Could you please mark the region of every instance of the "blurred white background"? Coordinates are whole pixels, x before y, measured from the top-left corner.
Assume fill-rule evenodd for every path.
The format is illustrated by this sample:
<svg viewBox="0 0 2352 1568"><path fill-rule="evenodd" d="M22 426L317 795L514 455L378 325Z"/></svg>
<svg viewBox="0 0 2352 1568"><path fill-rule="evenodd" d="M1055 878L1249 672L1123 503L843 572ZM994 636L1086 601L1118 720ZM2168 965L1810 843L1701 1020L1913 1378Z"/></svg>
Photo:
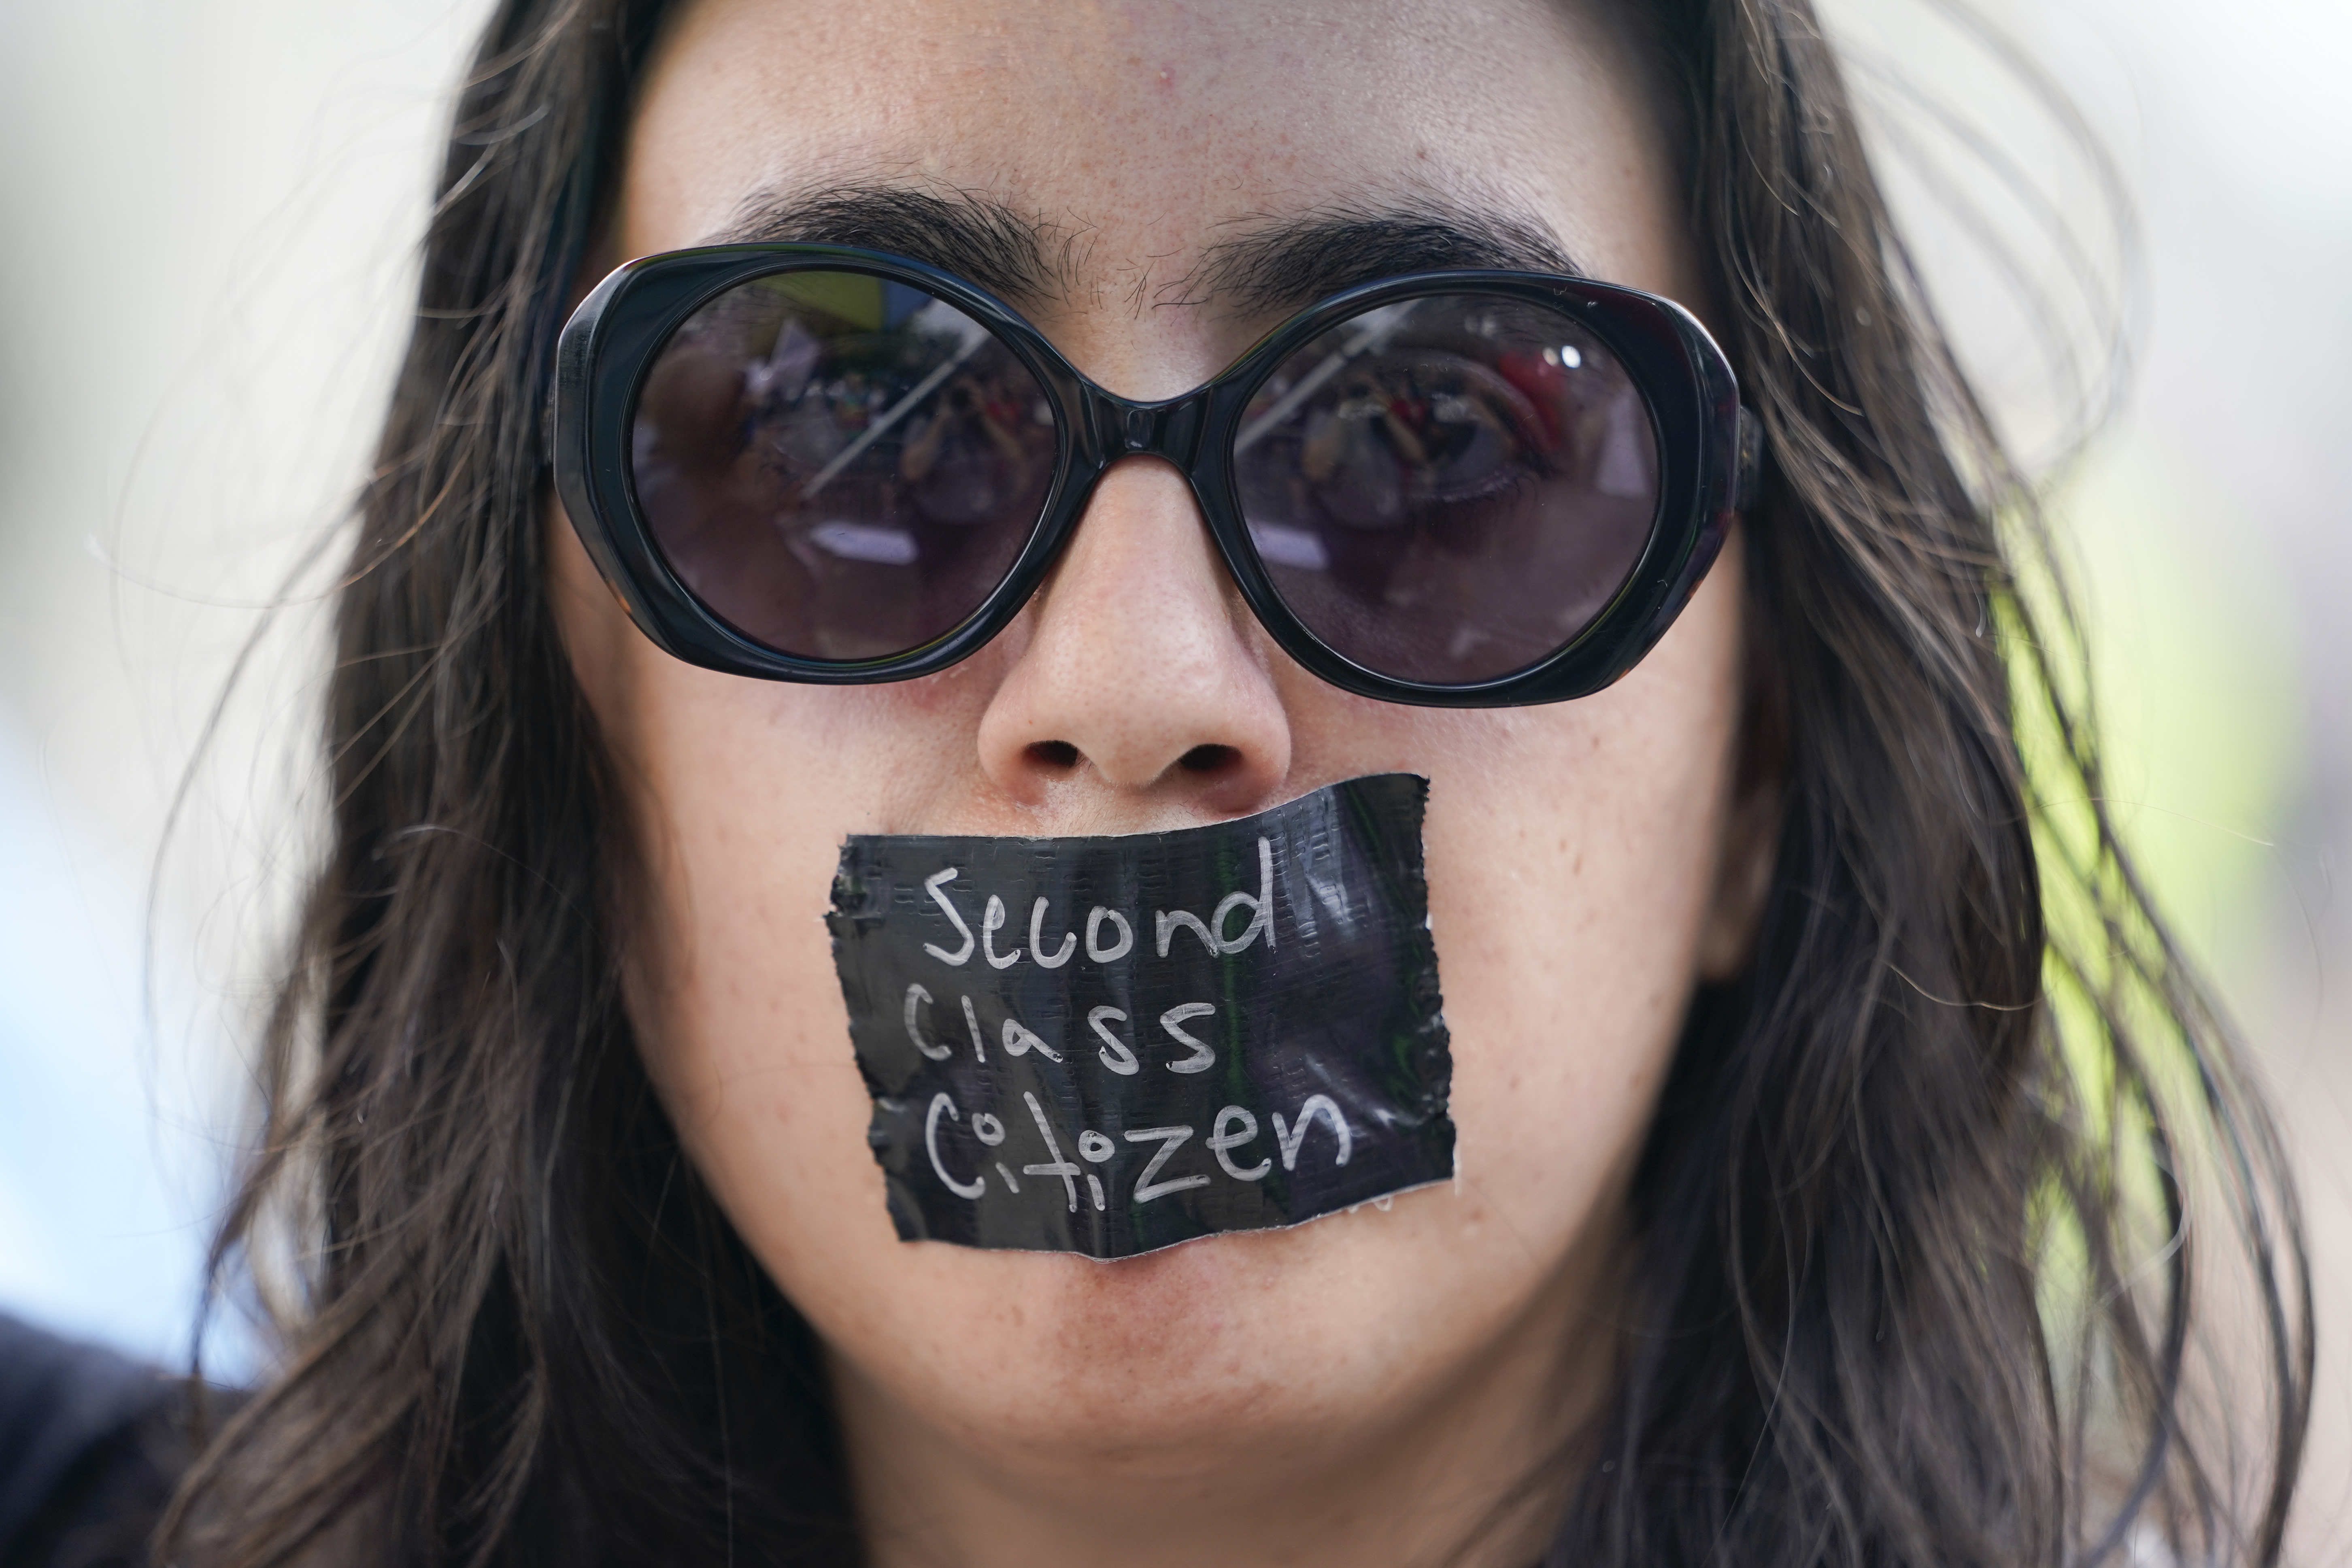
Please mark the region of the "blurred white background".
<svg viewBox="0 0 2352 1568"><path fill-rule="evenodd" d="M301 563L342 515L404 326L435 138L481 0L0 0L0 1308L165 1360L184 1357L196 1273L267 962L304 847L321 571ZM2132 198L2137 237L2108 220L2095 165L1937 0L1831 0L1937 301L2021 446L2063 450L2074 395L2047 395L2056 369L2095 406L2117 383L2102 330L2125 329L2120 407L2081 457L2051 471L2093 626L2118 802L2163 900L2258 1043L2305 1168L2325 1333L2352 1331L2352 910L2334 879L2352 858L2352 504L2343 478L2352 405L2351 8L2339 0L1988 0L1983 9L2081 107ZM2298 1536L2301 1561L2332 1561L2352 1550L2352 1346L2323 1337L2318 1438ZM195 773L160 877L157 847L234 660L282 595L207 763ZM2035 297L2071 323L2054 364Z"/></svg>

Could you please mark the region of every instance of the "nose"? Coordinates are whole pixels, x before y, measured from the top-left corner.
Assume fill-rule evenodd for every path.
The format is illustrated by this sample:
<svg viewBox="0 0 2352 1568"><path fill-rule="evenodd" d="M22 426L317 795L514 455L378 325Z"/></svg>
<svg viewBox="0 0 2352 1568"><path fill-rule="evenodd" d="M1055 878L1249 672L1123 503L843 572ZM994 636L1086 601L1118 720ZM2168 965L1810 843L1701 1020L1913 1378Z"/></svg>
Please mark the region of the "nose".
<svg viewBox="0 0 2352 1568"><path fill-rule="evenodd" d="M1129 457L1107 470L1038 600L1009 631L1011 663L979 725L981 764L997 785L1021 803L1070 805L1093 831L1131 831L1243 814L1273 804L1291 764L1292 728L1272 672L1275 655L1232 584L1184 478L1160 458Z"/></svg>

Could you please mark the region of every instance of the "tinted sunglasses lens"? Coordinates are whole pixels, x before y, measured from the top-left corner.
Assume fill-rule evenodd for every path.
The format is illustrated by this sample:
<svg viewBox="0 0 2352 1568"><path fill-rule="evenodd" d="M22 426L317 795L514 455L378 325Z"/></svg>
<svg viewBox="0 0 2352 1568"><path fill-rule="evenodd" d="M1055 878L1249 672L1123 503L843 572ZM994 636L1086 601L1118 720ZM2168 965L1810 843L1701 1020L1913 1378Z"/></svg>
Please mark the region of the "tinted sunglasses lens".
<svg viewBox="0 0 2352 1568"><path fill-rule="evenodd" d="M1571 315L1502 296L1429 295L1377 309L1327 331L1286 359L1256 394L1235 438L1235 469L1244 514L1260 558L1286 605L1333 650L1379 675L1433 684L1462 685L1494 679L1530 666L1575 640L1612 601L1641 557L1658 508L1660 457L1646 403L1615 354Z"/></svg>
<svg viewBox="0 0 2352 1568"><path fill-rule="evenodd" d="M798 270L761 276L721 294L680 324L649 367L635 411L630 471L639 506L664 558L691 593L741 635L778 651L814 659L852 661L896 656L934 641L970 617L1006 578L1041 515L1055 466L1056 433L1046 394L1018 356L966 313L919 289L860 272Z"/></svg>

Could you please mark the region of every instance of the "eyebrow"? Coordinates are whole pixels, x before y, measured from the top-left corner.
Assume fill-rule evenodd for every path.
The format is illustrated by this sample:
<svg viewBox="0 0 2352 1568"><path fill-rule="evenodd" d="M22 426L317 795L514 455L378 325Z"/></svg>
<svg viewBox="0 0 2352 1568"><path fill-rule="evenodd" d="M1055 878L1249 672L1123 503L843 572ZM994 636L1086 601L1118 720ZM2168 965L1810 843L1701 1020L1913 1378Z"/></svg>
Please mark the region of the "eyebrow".
<svg viewBox="0 0 2352 1568"><path fill-rule="evenodd" d="M1184 282L1189 303L1211 297L1249 313L1298 308L1356 285L1409 273L1475 268L1576 274L1580 271L1555 235L1532 216L1501 210L1418 200L1391 206L1357 205L1318 209L1292 218L1255 216L1235 221L1248 232L1212 244Z"/></svg>
<svg viewBox="0 0 2352 1568"><path fill-rule="evenodd" d="M1366 200L1286 216L1255 214L1219 226L1242 231L1208 244L1189 272L1151 290L1154 305L1215 303L1245 314L1295 309L1361 283L1412 272L1487 268L1577 274L1580 270L1549 228L1524 213L1417 198L1387 204ZM941 193L891 184L839 184L801 192L761 192L745 202L727 228L708 243L793 242L850 246L913 257L1010 299L1064 301L1080 289L1092 230L1023 212L982 192Z"/></svg>
<svg viewBox="0 0 2352 1568"><path fill-rule="evenodd" d="M745 202L728 228L708 243L792 242L838 245L887 252L923 261L1008 298L1035 300L1064 299L1074 285L1081 251L1077 233L1037 216L1027 215L986 194L959 191L948 195L901 185L855 183L798 192L762 192Z"/></svg>

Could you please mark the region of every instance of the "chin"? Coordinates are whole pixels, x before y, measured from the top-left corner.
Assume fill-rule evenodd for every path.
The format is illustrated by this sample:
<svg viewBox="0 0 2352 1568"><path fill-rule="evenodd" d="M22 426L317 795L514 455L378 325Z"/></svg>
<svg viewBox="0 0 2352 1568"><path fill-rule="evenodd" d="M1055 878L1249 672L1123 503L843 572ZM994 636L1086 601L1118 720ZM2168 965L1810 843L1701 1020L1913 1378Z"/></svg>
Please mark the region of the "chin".
<svg viewBox="0 0 2352 1568"><path fill-rule="evenodd" d="M1238 1452L1276 1467L1303 1447L1327 1449L1366 1414L1412 1398L1414 1384L1443 1386L1454 1347L1477 1345L1507 1292L1468 1289L1448 1279L1434 1225L1450 1200L1441 1186L1286 1228L1210 1237L1108 1263L1063 1254L978 1251L919 1242L933 1300L963 1309L925 1316L933 1342L912 1359L899 1346L860 1346L827 1332L853 1363L846 1375L921 1422L981 1441L1013 1468L1098 1466L1108 1457L1161 1481L1230 1470Z"/></svg>

